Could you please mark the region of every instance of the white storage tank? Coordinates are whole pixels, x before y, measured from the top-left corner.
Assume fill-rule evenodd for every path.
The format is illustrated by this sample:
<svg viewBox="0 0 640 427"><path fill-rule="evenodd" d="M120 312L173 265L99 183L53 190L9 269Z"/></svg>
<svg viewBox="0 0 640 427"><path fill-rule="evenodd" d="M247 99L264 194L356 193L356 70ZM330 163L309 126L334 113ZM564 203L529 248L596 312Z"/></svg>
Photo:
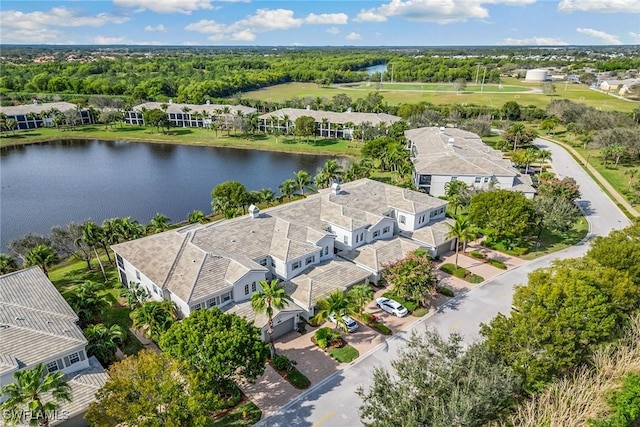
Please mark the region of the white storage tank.
<svg viewBox="0 0 640 427"><path fill-rule="evenodd" d="M525 81L536 82L540 82L552 80L547 69L533 69L526 72Z"/></svg>

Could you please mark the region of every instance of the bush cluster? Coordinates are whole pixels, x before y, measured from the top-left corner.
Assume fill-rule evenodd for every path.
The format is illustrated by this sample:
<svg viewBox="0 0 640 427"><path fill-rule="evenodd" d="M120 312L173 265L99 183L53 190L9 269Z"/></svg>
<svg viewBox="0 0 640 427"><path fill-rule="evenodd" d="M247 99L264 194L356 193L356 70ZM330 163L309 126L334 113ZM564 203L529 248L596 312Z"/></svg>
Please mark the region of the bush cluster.
<svg viewBox="0 0 640 427"><path fill-rule="evenodd" d="M283 371L289 371L293 370L297 362L292 360L287 357L283 355L275 355L272 361L273 365L276 370Z"/></svg>
<svg viewBox="0 0 640 427"><path fill-rule="evenodd" d="M439 293L448 297L454 297L454 295L455 295L453 290L447 287L443 286L438 286L436 289L438 293ZM416 315L415 312L414 315Z"/></svg>
<svg viewBox="0 0 640 427"><path fill-rule="evenodd" d="M488 259L488 263L493 266L501 269L506 270L507 268L506 264L504 262L494 259Z"/></svg>
<svg viewBox="0 0 640 427"><path fill-rule="evenodd" d="M479 259L484 259L485 257L485 256L482 252L476 251L473 251L469 252L469 255L474 258Z"/></svg>

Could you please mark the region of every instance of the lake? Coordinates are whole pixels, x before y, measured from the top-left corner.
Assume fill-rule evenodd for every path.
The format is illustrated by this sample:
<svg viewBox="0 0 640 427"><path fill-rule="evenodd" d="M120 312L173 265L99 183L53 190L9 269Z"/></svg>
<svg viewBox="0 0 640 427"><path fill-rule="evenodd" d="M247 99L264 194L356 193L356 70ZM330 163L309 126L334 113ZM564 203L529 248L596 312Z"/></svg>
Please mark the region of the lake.
<svg viewBox="0 0 640 427"><path fill-rule="evenodd" d="M158 212L168 216L174 223L184 220L193 209L211 213L211 191L217 184L230 180L241 181L250 191L268 187L277 193L280 184L299 170L305 170L313 175L331 157L240 149L116 141L83 140L60 140L44 143L4 148L0 149L0 243L2 252L6 252L8 243L28 233L48 234L53 226L65 225L72 221L81 222L91 219L99 223L108 218L129 216L145 224Z"/></svg>
<svg viewBox="0 0 640 427"><path fill-rule="evenodd" d="M366 67L364 70L370 75L372 75L376 73L382 73L387 72L388 68L387 69L387 64L378 64L380 65L369 66L371 67Z"/></svg>

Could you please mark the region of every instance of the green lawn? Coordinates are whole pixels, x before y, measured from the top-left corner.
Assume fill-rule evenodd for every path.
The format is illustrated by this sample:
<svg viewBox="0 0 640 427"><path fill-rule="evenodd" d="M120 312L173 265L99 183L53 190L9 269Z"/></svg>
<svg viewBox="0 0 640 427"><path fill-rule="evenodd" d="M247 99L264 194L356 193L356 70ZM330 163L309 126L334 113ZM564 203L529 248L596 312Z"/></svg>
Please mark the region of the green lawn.
<svg viewBox="0 0 640 427"><path fill-rule="evenodd" d="M59 291L63 292L70 287L87 281L91 281L96 283L105 284L104 293L112 303L110 308L101 313L100 320L108 327L117 324L124 328L127 332L127 337L120 349L126 354L135 354L144 347L129 329L133 325L129 316L130 312L130 308L120 305L119 290L120 285L117 276L117 270L114 265L109 264L105 255L101 258L108 281L105 283L105 279L95 259L91 262L94 266L94 270L87 270L85 262L73 259L68 260L58 267L52 268L49 274L50 279Z"/></svg>
<svg viewBox="0 0 640 427"><path fill-rule="evenodd" d="M331 349L327 352L335 359L341 363L349 363L359 357L359 353L357 349L349 345L345 345L344 347Z"/></svg>
<svg viewBox="0 0 640 427"><path fill-rule="evenodd" d="M397 83L383 82L381 86L381 90L396 91L402 90L411 91L444 91L457 92L456 86L452 83ZM482 86L478 84L467 84L462 92L501 92L505 93L510 92L526 92L531 90L531 87L510 85L504 85L501 87L497 84L486 84ZM362 83L337 85L337 87L346 89L367 90L374 90L379 87L379 83L375 82L360 82Z"/></svg>
<svg viewBox="0 0 640 427"><path fill-rule="evenodd" d="M256 423L260 420L262 413L260 409L252 402L249 401L236 407L232 410L214 421L211 425L214 427L249 427Z"/></svg>
<svg viewBox="0 0 640 427"><path fill-rule="evenodd" d="M572 229L565 233L551 232L544 230L541 235L541 243L540 247L536 249L536 245L532 245L529 253L521 256L522 259L531 260L541 256L567 248L576 244L586 237L588 230L588 223L582 216L574 225Z"/></svg>
<svg viewBox="0 0 640 427"><path fill-rule="evenodd" d="M41 128L33 130L16 132L16 134L4 132L0 140L0 147L47 141L57 139L88 139L119 140L175 144L228 147L274 151L332 155L348 155L355 156L359 155L360 148L357 142L347 140L322 138L310 139L309 143L299 138L279 136L277 142L275 136L262 134L250 135L246 137L240 134L236 135L232 132L230 136L225 132L218 132L218 136L211 130L199 128L171 128L170 134L160 133L155 129L129 125L105 130L104 126L98 125L79 127L75 130L67 130L61 131L54 128Z"/></svg>
<svg viewBox="0 0 640 427"><path fill-rule="evenodd" d="M533 105L545 109L553 99L567 99L606 111L618 111L629 112L636 108L638 103L626 101L589 89L586 85L555 83L556 91L552 96L541 93L510 93L511 87L520 90L528 90L541 87L536 83L527 83L513 79L504 79L504 87L508 88L499 93L490 93L487 88L490 87L498 92L497 86L491 86L485 85L485 93L473 92L475 85L468 85L465 91L471 93L456 93L451 91L449 84L422 84L427 88L441 87L447 91L416 91L386 89L391 83L383 83L380 93L384 96L385 101L392 105L398 105L404 103L417 103L423 101L439 105L444 104L469 104L486 105L497 108L509 101L516 101L522 105ZM243 93L244 98L268 101L282 102L294 98L314 97L330 98L339 93L345 93L353 99L364 98L370 92L376 91L374 83L369 87L358 84L351 84L347 87L320 87L312 83L288 83ZM415 86L407 83L393 83L394 87L400 88L408 85Z"/></svg>

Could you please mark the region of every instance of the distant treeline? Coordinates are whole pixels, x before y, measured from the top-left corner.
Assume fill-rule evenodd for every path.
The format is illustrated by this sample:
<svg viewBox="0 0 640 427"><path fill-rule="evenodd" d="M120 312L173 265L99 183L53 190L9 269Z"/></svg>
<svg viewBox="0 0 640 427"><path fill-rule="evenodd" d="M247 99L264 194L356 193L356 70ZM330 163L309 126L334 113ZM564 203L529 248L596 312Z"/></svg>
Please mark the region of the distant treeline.
<svg viewBox="0 0 640 427"><path fill-rule="evenodd" d="M580 56L578 60L571 61L553 56L522 56L522 52L506 50L509 54L468 57L469 53L424 54L419 50L394 51L390 50L317 49L207 50L166 49L145 54L120 51L57 50L50 48L40 51L45 56L51 56L43 62L33 62L36 47L24 50L13 47L3 51L4 58L0 83L0 94L27 93L125 96L135 100L168 100L200 104L217 97L226 97L236 93L288 82L313 82L320 85L361 81L368 78L389 81L392 77L395 81L418 82L451 82L459 80L474 81L484 78L486 82L498 82L501 73L518 67L529 68L544 66L570 66L574 68L587 64L609 70L640 68L640 59L633 56L603 60L603 54L596 57ZM363 70L367 67L380 64L390 64L388 72L371 76Z"/></svg>

